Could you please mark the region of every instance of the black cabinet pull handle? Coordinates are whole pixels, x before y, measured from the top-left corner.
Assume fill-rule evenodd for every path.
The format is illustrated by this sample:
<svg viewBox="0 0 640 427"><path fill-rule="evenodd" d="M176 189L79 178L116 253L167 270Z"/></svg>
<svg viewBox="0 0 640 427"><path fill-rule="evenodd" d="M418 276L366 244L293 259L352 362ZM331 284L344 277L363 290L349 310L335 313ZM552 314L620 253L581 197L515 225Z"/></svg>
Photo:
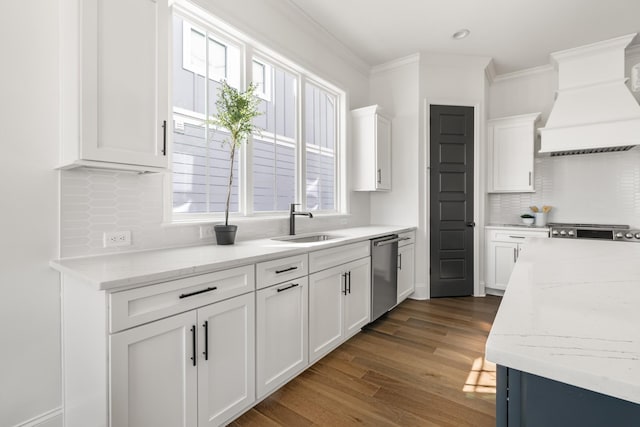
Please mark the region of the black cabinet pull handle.
<svg viewBox="0 0 640 427"><path fill-rule="evenodd" d="M276 270L275 273L278 274L295 270L299 267L296 266L294 266L280 270Z"/></svg>
<svg viewBox="0 0 640 427"><path fill-rule="evenodd" d="M203 355L204 353L205 360L208 360L208 321L205 321L203 325L204 329L204 334L205 332L204 339L204 350Z"/></svg>
<svg viewBox="0 0 640 427"><path fill-rule="evenodd" d="M284 291L285 291L292 288L299 286L299 284L297 283L292 283L291 285L283 287L284 288L278 288L277 291L278 293Z"/></svg>
<svg viewBox="0 0 640 427"><path fill-rule="evenodd" d="M348 293L351 294L351 273L350 271L347 273L348 277Z"/></svg>
<svg viewBox="0 0 640 427"><path fill-rule="evenodd" d="M193 366L196 366L196 327L194 324L191 329L192 335L192 358L191 356Z"/></svg>
<svg viewBox="0 0 640 427"><path fill-rule="evenodd" d="M344 287L342 291L343 295L347 295L347 274L346 272L342 274L342 278L344 279Z"/></svg>
<svg viewBox="0 0 640 427"><path fill-rule="evenodd" d="M213 291L217 289L217 287L213 286L215 287L209 287L205 289L197 291L192 292L190 293L182 294L178 297L181 299L189 297L203 293Z"/></svg>
<svg viewBox="0 0 640 427"><path fill-rule="evenodd" d="M402 254L399 254L399 265L398 267L401 271L402 269Z"/></svg>
<svg viewBox="0 0 640 427"><path fill-rule="evenodd" d="M166 150L167 146L167 122L165 119L163 122L162 128L163 126L163 146L162 153L165 157L167 154Z"/></svg>

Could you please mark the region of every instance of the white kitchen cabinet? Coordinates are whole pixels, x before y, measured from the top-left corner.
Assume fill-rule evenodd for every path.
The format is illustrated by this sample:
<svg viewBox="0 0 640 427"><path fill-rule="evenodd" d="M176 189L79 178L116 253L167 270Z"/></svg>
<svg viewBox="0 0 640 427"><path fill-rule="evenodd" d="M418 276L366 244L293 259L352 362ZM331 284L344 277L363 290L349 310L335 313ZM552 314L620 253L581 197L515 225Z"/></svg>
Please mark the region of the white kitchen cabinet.
<svg viewBox="0 0 640 427"><path fill-rule="evenodd" d="M169 120L168 83L170 32L170 16L168 0L61 0L61 84L62 168L71 168L80 166L147 171L163 171L168 165L166 156Z"/></svg>
<svg viewBox="0 0 640 427"><path fill-rule="evenodd" d="M368 323L370 318L371 266L370 256L309 275L309 358L311 363L316 361L360 330L362 326Z"/></svg>
<svg viewBox="0 0 640 427"><path fill-rule="evenodd" d="M357 161L353 163L354 170L352 175L353 183L353 189L357 191L386 191L391 190L391 120L382 114L378 105L374 105L357 109L351 111L352 118L353 154Z"/></svg>
<svg viewBox="0 0 640 427"><path fill-rule="evenodd" d="M514 266L526 243L526 238L549 238L548 229L529 230L513 228L488 228L486 233L487 239L487 253L486 288L505 291Z"/></svg>
<svg viewBox="0 0 640 427"><path fill-rule="evenodd" d="M196 313L192 311L114 334L110 338L111 370L110 368L111 426L126 427L143 427L147 426L170 427L197 427L197 368L193 363L192 357L197 357L194 350L195 344Z"/></svg>
<svg viewBox="0 0 640 427"><path fill-rule="evenodd" d="M415 244L409 244L407 245L399 246L398 251L398 263L397 286L397 303L401 302L414 292L415 288Z"/></svg>
<svg viewBox="0 0 640 427"><path fill-rule="evenodd" d="M541 113L529 114L488 120L488 192L498 193L515 192L534 192L534 155L536 132L536 123L540 117Z"/></svg>
<svg viewBox="0 0 640 427"><path fill-rule="evenodd" d="M256 399L255 386L255 318L256 308L254 294L250 293L197 309L197 317L199 328L198 355L198 427L222 425L252 405Z"/></svg>
<svg viewBox="0 0 640 427"><path fill-rule="evenodd" d="M253 294L247 294L111 335L110 339L111 371L112 425L125 427L144 426L219 426L255 403L255 302Z"/></svg>
<svg viewBox="0 0 640 427"><path fill-rule="evenodd" d="M256 294L257 306L256 314L257 324L257 394L259 399L265 396L298 374L308 366L308 277L304 276L283 283L259 290Z"/></svg>

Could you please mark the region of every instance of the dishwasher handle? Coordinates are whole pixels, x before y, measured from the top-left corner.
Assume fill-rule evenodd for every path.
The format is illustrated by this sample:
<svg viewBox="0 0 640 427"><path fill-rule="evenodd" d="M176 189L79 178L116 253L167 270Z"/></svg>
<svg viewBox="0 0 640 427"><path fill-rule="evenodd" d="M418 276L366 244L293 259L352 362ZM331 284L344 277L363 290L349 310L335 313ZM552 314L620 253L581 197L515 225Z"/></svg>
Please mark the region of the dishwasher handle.
<svg viewBox="0 0 640 427"><path fill-rule="evenodd" d="M408 240L411 238L409 237L397 237L399 238L394 238L386 240L378 241L374 242L374 246L384 246L390 244L396 243L402 241Z"/></svg>

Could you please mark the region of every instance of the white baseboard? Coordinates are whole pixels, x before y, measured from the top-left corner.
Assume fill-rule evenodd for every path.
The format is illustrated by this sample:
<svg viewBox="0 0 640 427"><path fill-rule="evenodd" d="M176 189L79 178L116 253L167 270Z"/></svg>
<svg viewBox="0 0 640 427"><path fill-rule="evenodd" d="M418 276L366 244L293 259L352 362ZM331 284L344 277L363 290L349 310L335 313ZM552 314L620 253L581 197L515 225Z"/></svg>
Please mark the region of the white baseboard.
<svg viewBox="0 0 640 427"><path fill-rule="evenodd" d="M418 300L425 300L429 299L429 289L426 284L417 284L416 283L414 292L410 295L408 297L409 299Z"/></svg>
<svg viewBox="0 0 640 427"><path fill-rule="evenodd" d="M25 421L17 424L13 427L62 427L62 421L63 411L62 407L58 407Z"/></svg>

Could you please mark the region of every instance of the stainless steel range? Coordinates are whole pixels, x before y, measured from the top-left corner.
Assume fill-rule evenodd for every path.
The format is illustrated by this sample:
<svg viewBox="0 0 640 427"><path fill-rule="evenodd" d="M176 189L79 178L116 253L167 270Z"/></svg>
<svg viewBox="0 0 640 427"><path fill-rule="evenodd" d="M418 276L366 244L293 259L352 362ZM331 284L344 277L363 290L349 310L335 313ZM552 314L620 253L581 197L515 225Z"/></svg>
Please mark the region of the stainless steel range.
<svg viewBox="0 0 640 427"><path fill-rule="evenodd" d="M627 225L586 224L554 223L549 223L551 238L591 239L611 240L633 242L640 242L640 230L633 230Z"/></svg>

